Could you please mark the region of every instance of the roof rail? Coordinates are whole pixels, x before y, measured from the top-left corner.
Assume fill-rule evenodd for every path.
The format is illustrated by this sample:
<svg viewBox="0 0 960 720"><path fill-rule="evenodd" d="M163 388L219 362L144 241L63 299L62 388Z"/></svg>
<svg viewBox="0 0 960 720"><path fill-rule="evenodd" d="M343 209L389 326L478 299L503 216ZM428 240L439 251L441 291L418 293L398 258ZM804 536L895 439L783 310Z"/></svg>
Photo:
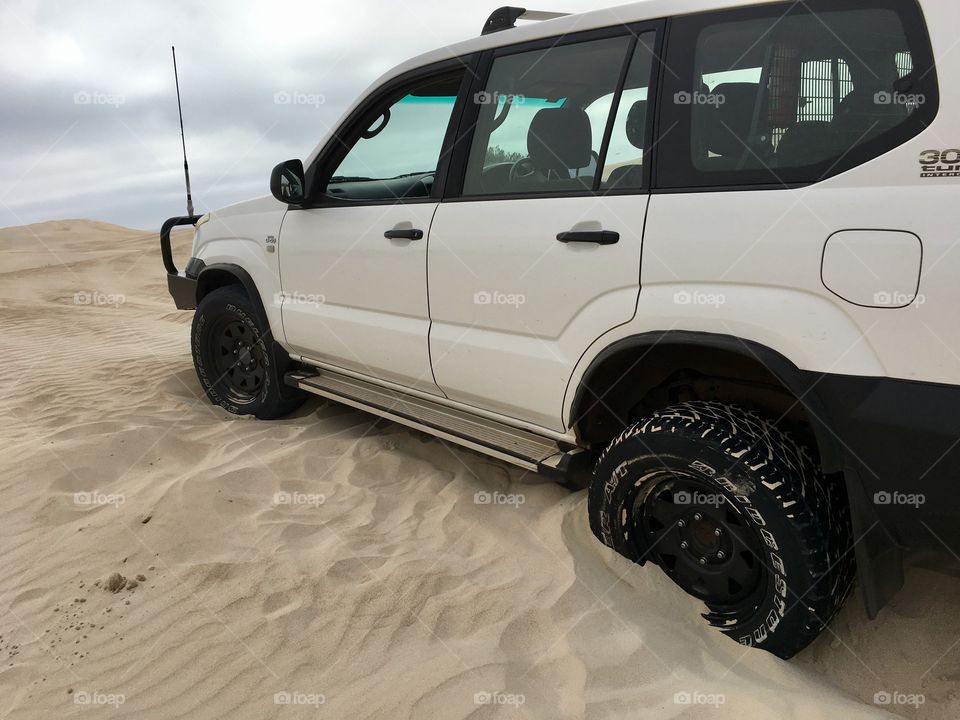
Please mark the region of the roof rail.
<svg viewBox="0 0 960 720"><path fill-rule="evenodd" d="M525 20L538 21L548 20L566 16L570 13L528 10L520 7L505 6L494 11L486 21L481 34L486 35L515 27L516 21L521 19Z"/></svg>

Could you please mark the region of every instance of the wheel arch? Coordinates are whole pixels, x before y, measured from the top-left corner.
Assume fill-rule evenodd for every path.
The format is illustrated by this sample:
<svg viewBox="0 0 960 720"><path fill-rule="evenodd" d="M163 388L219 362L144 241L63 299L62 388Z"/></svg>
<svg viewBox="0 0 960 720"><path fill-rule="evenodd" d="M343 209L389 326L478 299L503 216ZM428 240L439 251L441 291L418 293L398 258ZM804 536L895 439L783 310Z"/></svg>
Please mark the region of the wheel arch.
<svg viewBox="0 0 960 720"><path fill-rule="evenodd" d="M826 409L816 392L817 377L802 371L782 354L760 343L730 335L696 331L670 330L647 332L626 337L611 344L594 357L579 380L568 415L569 426L583 443L594 445L614 436L629 420L628 413L635 408L634 400L641 400L675 375L687 371L709 373L713 364L722 365L721 372L733 373L726 379L734 382L779 385L804 412L826 472L843 470L842 447L832 430Z"/></svg>
<svg viewBox="0 0 960 720"><path fill-rule="evenodd" d="M238 265L227 263L216 263L209 265L204 265L199 270L197 277L197 295L196 300L198 304L206 296L211 292L219 288L233 285L241 287L252 303L256 312L258 321L262 323L262 327L272 330L260 293L253 279L247 271Z"/></svg>

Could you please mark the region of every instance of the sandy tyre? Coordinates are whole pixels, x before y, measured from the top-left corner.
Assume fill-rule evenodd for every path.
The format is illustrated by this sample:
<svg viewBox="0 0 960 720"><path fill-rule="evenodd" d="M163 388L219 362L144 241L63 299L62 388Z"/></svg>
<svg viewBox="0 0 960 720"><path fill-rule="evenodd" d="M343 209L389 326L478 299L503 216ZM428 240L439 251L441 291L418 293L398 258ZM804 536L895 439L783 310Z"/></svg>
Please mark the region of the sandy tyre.
<svg viewBox="0 0 960 720"><path fill-rule="evenodd" d="M192 327L191 347L195 368L202 388L211 402L236 415L254 415L260 419L269 420L289 414L306 400L303 393L284 385L282 379L286 367L280 367L272 349L273 344L258 323L253 305L243 290L235 286L227 286L213 291L203 298L196 309Z"/></svg>
<svg viewBox="0 0 960 720"><path fill-rule="evenodd" d="M674 406L648 416L615 439L598 461L589 492L589 514L592 531L605 544L636 563L655 562L677 585L706 604L705 619L741 644L758 647L787 659L814 640L846 599L854 577L854 553L850 547L851 527L842 483L827 483L806 449L769 422L747 411L717 403L693 402Z"/></svg>

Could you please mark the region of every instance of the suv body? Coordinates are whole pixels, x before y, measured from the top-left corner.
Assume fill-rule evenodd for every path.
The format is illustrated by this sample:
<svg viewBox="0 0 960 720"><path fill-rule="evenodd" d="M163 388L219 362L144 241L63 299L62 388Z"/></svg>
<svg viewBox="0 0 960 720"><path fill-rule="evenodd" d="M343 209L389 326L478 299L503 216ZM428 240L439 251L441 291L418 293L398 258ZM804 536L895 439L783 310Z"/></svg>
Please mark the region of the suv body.
<svg viewBox="0 0 960 720"><path fill-rule="evenodd" d="M828 484L842 487L853 525L843 553L854 556L871 617L901 584L904 548L945 547L959 539L960 496L953 489L960 470L960 328L953 313L960 260L950 210L960 182L960 137L955 136L960 56L951 52L960 6L931 0L739 2L732 0L650 0L621 7L507 29L520 12L505 8L492 16L482 36L408 61L379 79L307 159L277 166L270 196L210 213L197 222L191 262L180 274L169 255L169 228L198 219L174 218L164 227L163 244L171 292L180 308L193 309L213 292L231 286L248 297L251 318L263 336L267 379L352 404L529 468L573 475L636 421L686 402L746 408L801 439ZM216 390L215 371L198 360L198 374L212 400L237 413L257 410ZM615 547L605 510L590 519L598 538ZM615 495L612 484L596 474L597 504ZM297 401L288 389L274 409ZM249 361L249 343L233 350Z"/></svg>

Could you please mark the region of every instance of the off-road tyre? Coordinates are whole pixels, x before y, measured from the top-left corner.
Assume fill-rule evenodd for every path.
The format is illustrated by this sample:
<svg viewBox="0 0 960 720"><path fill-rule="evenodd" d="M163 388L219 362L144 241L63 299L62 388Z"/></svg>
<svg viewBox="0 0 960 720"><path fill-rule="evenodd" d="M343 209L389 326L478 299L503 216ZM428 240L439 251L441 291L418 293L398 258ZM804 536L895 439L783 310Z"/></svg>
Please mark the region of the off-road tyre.
<svg viewBox="0 0 960 720"><path fill-rule="evenodd" d="M847 499L843 482L828 482L807 448L770 422L749 411L715 402L689 402L652 413L614 439L598 460L589 490L588 505L591 530L603 543L636 563L654 562L683 589L706 602L705 619L741 644L761 648L782 658L791 657L812 642L828 624L849 593L856 572ZM700 488L716 495L698 495L688 488ZM751 566L749 554L760 564ZM677 518L672 526L663 519Z"/></svg>
<svg viewBox="0 0 960 720"><path fill-rule="evenodd" d="M303 392L283 385L283 375L289 363L282 353L273 352L274 344L267 329L261 326L252 302L241 287L231 285L213 290L200 301L194 315L191 337L192 356L199 381L208 399L213 403L236 415L255 415L258 419L269 420L285 416L300 406L306 398Z"/></svg>

